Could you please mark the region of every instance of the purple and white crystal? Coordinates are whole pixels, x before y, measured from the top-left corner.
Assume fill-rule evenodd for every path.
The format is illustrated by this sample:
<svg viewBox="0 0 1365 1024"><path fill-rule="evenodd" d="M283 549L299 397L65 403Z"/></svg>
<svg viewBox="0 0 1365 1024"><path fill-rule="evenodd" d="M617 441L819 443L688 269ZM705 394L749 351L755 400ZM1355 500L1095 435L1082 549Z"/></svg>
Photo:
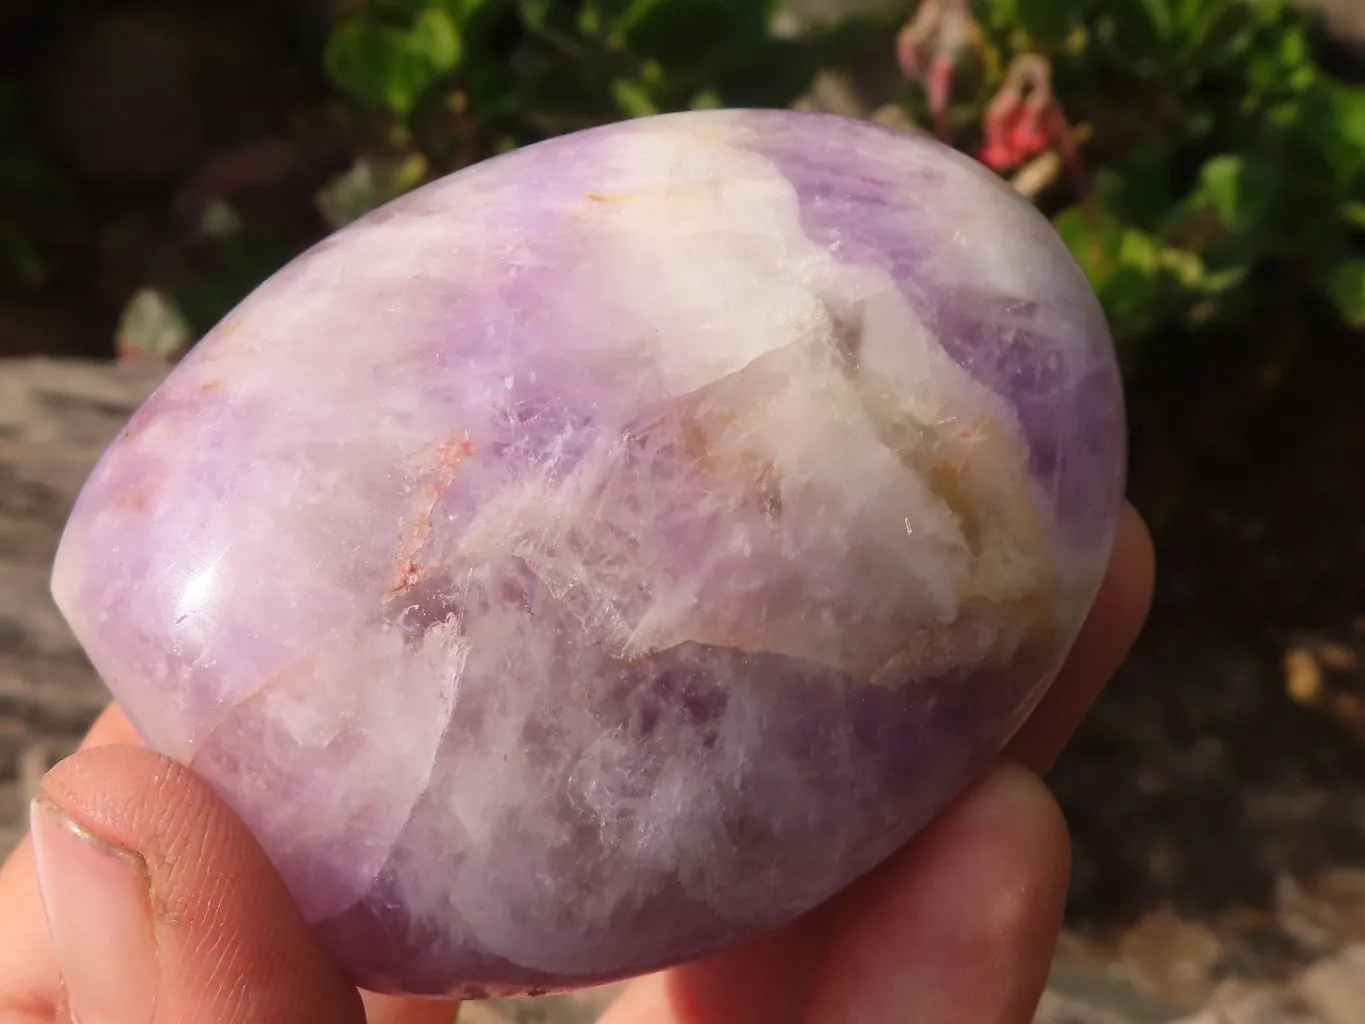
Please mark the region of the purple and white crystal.
<svg viewBox="0 0 1365 1024"><path fill-rule="evenodd" d="M78 638L148 743L201 771L258 835L322 940L365 986L417 993L506 993L602 981L704 954L793 918L902 846L1003 744L1048 685L1091 603L1110 549L1124 482L1123 405L1114 353L1098 301L1049 223L984 167L925 138L827 116L772 111L691 113L634 121L534 145L427 186L331 237L268 281L202 342L128 424L87 483L58 554L53 589Z"/></svg>

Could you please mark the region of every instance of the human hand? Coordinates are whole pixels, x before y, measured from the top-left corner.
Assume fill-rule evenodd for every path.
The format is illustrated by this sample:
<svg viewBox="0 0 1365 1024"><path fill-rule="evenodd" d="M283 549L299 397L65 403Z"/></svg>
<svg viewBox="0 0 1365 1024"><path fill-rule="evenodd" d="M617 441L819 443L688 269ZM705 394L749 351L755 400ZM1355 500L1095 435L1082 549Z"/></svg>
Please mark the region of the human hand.
<svg viewBox="0 0 1365 1024"><path fill-rule="evenodd" d="M237 817L191 771L142 747L123 713L112 707L97 721L78 752L48 773L32 814L33 832L0 870L0 1024L452 1024L459 1012L452 1002L399 999L358 992L314 942L273 867ZM1056 683L1000 760L907 848L829 903L782 930L736 950L634 981L607 1014L602 1024L1029 1024L1043 989L1060 925L1069 870L1068 838L1060 811L1038 778L1054 760L1136 637L1150 601L1153 576L1152 544L1131 509L1122 522L1113 560L1092 613Z"/></svg>

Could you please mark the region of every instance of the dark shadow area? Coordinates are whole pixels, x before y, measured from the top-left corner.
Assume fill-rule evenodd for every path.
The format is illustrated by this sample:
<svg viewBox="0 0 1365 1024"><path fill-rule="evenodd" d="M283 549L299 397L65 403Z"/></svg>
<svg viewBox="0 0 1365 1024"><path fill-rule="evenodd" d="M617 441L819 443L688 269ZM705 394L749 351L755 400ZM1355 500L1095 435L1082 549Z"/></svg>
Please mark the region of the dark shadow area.
<svg viewBox="0 0 1365 1024"><path fill-rule="evenodd" d="M15 0L0 9L0 355L40 354L111 358L119 319L135 291L150 288L181 295L191 329L203 330L283 260L325 233L327 227L311 200L318 187L345 164L345 150L319 68L330 13L326 0L155 2L136 0ZM236 230L250 241L226 246L204 227L215 201L231 201Z"/></svg>
<svg viewBox="0 0 1365 1024"><path fill-rule="evenodd" d="M1132 385L1133 500L1154 524L1159 547L1159 595L1146 635L1053 774L1052 779L1072 823L1077 848L1070 918L1076 927L1109 938L1142 915L1164 907L1211 923L1232 941L1228 956L1244 956L1265 972L1319 952L1274 921L1279 883L1290 877L1302 882L1365 864L1365 408L1365 363L1358 336L1323 332L1302 348L1277 382L1271 356L1254 351L1246 339L1192 341L1155 360Z"/></svg>

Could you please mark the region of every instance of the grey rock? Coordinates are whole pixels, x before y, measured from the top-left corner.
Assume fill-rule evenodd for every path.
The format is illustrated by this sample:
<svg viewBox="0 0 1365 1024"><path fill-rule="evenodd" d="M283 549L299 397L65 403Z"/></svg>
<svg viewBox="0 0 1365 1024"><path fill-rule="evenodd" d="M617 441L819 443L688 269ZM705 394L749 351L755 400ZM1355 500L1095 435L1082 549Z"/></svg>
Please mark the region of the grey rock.
<svg viewBox="0 0 1365 1024"><path fill-rule="evenodd" d="M1109 965L1062 952L1055 959L1048 986L1035 1018L1035 1024L1168 1024L1181 1015L1178 1008L1139 992Z"/></svg>
<svg viewBox="0 0 1365 1024"><path fill-rule="evenodd" d="M1360 53L1365 54L1365 0L1305 0L1305 6L1319 11L1323 17L1329 31L1338 40L1353 47Z"/></svg>
<svg viewBox="0 0 1365 1024"><path fill-rule="evenodd" d="M157 373L85 362L34 358L0 360L0 851L7 851L23 830L22 811L43 771L72 747L108 699L106 693L48 594L49 567L68 513L87 474L118 429L158 381Z"/></svg>

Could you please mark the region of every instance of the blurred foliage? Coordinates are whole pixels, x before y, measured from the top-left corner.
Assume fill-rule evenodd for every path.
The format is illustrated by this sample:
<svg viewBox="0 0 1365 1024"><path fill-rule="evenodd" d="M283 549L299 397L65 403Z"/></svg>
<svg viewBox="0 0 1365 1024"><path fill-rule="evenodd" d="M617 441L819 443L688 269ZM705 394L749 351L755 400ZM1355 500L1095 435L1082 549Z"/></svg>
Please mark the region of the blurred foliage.
<svg viewBox="0 0 1365 1024"><path fill-rule="evenodd" d="M1269 305L1326 300L1347 325L1365 329L1365 90L1333 79L1314 59L1309 16L1289 0L980 0L969 7L948 1L940 7L967 11L976 33L944 31L942 50L955 72L944 124L950 141L968 150L980 145L985 110L1019 56L1040 55L1050 62L1056 99L1083 145L1089 185L1061 184L1038 196L1090 277L1128 354L1160 331L1251 326ZM342 91L390 117L395 140L423 154L437 171L537 139L614 119L713 105L785 105L840 55L829 39L777 40L768 32L775 4L762 0L369 0L337 23L326 49L326 73ZM354 216L420 180L408 161L405 181L388 176L348 209ZM913 89L905 102L912 119L927 126L937 121Z"/></svg>
<svg viewBox="0 0 1365 1024"><path fill-rule="evenodd" d="M871 64L884 64L883 84L860 94L875 117L934 132L1000 170L1051 217L1095 286L1128 359L1140 354L1149 339L1207 332L1265 331L1265 315L1283 325L1286 310L1319 310L1351 328L1365 328L1365 89L1338 81L1319 64L1313 21L1294 0L911 0L890 19L855 18L788 37L771 31L781 0L339 0L329 31L303 57L342 100L355 137L355 163L317 194L317 212L332 229L441 174L525 144L605 122L675 110L725 106L787 106L806 94L822 71L845 73L865 87ZM49 277L41 220L63 200L55 177L30 148L0 145L0 283L38 289ZM235 229L206 232L219 252L219 277L176 299L196 331L288 256ZM20 140L12 94L0 80L0 137Z"/></svg>
<svg viewBox="0 0 1365 1024"><path fill-rule="evenodd" d="M45 165L33 148L22 142L17 91L11 84L0 81L0 282L12 282L25 289L34 289L46 284L49 276L48 262L39 242L43 215L62 200L58 180Z"/></svg>
<svg viewBox="0 0 1365 1024"><path fill-rule="evenodd" d="M544 138L619 119L675 110L731 105L783 106L796 98L814 73L810 52L798 42L775 38L769 30L775 0L365 0L352 5L335 26L325 48L324 64L328 78L342 92L389 119L390 141L412 147L440 171ZM374 194L382 200L390 191L377 181Z"/></svg>
<svg viewBox="0 0 1365 1024"><path fill-rule="evenodd" d="M1265 312L1325 300L1341 322L1365 329L1365 90L1329 76L1314 57L1311 19L1290 0L980 0L974 8L984 38L975 61L964 61L951 112L954 142L970 147L988 98L999 88L1005 67L1020 54L1041 54L1051 61L1055 95L1087 140L1083 148L1093 195L1045 196L1060 230L1094 283L1121 341L1131 348L1162 331L1254 327Z"/></svg>

